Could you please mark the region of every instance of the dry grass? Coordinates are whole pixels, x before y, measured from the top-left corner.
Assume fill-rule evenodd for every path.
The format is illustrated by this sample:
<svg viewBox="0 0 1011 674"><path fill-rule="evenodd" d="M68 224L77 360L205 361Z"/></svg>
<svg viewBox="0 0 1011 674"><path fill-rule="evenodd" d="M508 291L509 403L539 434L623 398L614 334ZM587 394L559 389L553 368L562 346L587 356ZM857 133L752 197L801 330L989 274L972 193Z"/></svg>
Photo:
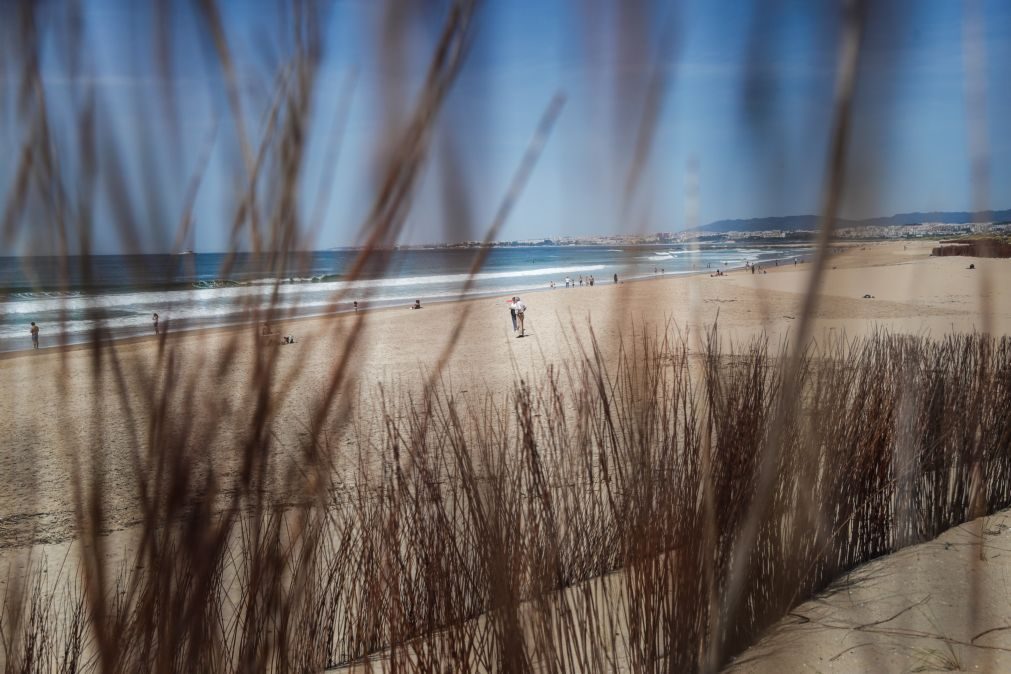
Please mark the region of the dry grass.
<svg viewBox="0 0 1011 674"><path fill-rule="evenodd" d="M704 354L691 356L677 332L633 335L615 360L605 360L596 343L536 381L516 380L510 393L456 400L439 382L451 343L421 393L371 396L374 407L353 407L353 352L366 317L334 324L344 346L305 418L306 433L292 460L280 461L273 434L278 408L300 372L280 374L275 349L258 349L251 379L241 391L216 391L231 404L199 411L194 393L200 371L225 372L250 335L238 333L222 360L191 368L195 378L183 378L177 349L163 337L154 368L128 373L108 335L97 328L89 345L95 382L115 382L134 447L141 523L122 567L109 567L102 462L80 458L73 487L81 554L79 566L48 579L40 571L8 585L0 616L0 650L6 672L318 671L381 654L377 667L415 671L683 671L716 669L796 604L849 568L984 512L1011 505L1011 340L971 334L935 341L885 334L861 341L815 344L807 338L841 192L864 14L853 10L844 24L818 255L796 342L782 352L761 341L724 348L714 329ZM48 14L26 1L4 33L3 73L19 82L16 113L23 136L0 228L5 245L37 222L64 261L76 252L87 276L97 198L107 201L125 251L140 249L140 199L167 240L185 241L207 152L183 183L182 218L169 219L150 158L139 158L140 193L126 175L122 152L85 77L71 85L59 125L51 114L40 63ZM202 0L192 9L201 44L219 67L228 108L221 122L236 147L228 227L235 252L248 246L279 278L292 274L291 257L307 243L300 211L309 128L323 43L318 3L295 3L287 33L259 79L273 84L264 97L241 86L227 28L215 2ZM372 206L361 228L362 251L347 276L380 272L405 223L443 109L472 43L477 3L459 0L446 7L420 91L410 99L398 84L415 7L392 2L384 21L380 81L389 112ZM648 12L622 12L621 51L652 68L645 95L626 136L622 209L634 219L664 91L663 63L678 42L666 29L654 65L647 52ZM492 237L510 212L562 107L553 99L489 230ZM226 477L202 459L204 448L220 445L225 420L244 430L228 447L238 472ZM70 3L58 52L68 63L83 63L76 6ZM451 230L473 231L461 180L450 180ZM167 27L156 45L166 79L171 78L173 36ZM138 377L151 392L143 408L131 408L126 391ZM254 318L278 316L275 298L248 306ZM381 421L380 434L360 433L355 418ZM78 152L64 158L53 140L70 136ZM169 118L181 117L167 85L163 103ZM102 417L96 403L96 447L102 443ZM450 151L446 173L459 177Z"/></svg>
<svg viewBox="0 0 1011 674"><path fill-rule="evenodd" d="M506 402L492 397L456 401L437 384L421 404L407 398L390 400L371 413L387 421L382 438L339 453L324 445L303 450L363 468L309 490L303 474L288 476L292 492L316 495L299 506L266 502L251 489L241 499L252 507L223 513L196 506L171 525L173 508L151 514L142 544L118 581L90 585L70 606L46 604L43 579L4 605L5 660L12 671L92 671L304 671L345 664L383 650L385 666L408 665L412 671L580 671L617 668L643 672L702 668L715 644L726 643L718 662L739 651L794 605L862 561L931 537L971 516L974 467L981 461L989 509L1011 505L1011 423L1004 412L1011 403L1011 340L966 335L937 342L890 335L812 348L803 357L797 404L779 434L770 429L782 390L780 358L759 341L724 352L712 334L707 353L692 358L675 334L640 338L607 367L592 347L584 359L538 381L518 382ZM719 617L726 634L711 634L707 582L724 592L756 485L760 459L771 436L781 438L771 502L746 567L741 614ZM178 503L206 503L207 487L184 462L175 462L167 479ZM703 507L705 490L710 490L716 524L708 535ZM82 577L112 573L92 565L86 557Z"/></svg>

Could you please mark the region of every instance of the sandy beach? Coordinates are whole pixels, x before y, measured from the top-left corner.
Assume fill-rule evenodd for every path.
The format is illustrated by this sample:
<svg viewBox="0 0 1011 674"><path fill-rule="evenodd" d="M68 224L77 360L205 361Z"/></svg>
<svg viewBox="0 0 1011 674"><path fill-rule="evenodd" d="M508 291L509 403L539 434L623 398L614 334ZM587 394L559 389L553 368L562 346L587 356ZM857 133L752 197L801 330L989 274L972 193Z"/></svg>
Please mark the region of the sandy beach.
<svg viewBox="0 0 1011 674"><path fill-rule="evenodd" d="M348 344L348 334L359 320L364 330L352 347L352 380L360 394L360 410L367 410L379 384L389 393L408 394L418 388L442 357L447 358L442 378L451 393L474 396L503 393L520 377L532 378L577 356L595 337L605 355L635 331L678 329L696 349L707 330L717 321L726 347L764 333L774 342L787 338L799 315L801 295L807 287L809 265L771 267L766 274L738 270L718 279L705 274L536 292L526 296L528 337L515 339L504 297L429 305L417 312L406 307L282 323L281 332L295 335L297 344L276 347L281 381L290 376L290 384L282 392L275 427L278 447L292 447L307 425L307 409ZM75 348L19 352L0 359L0 378L9 394L0 399L0 434L5 448L0 463L7 487L0 496L0 549L59 542L74 536L73 474L85 476L100 463L113 528L136 521L132 499L145 427L134 425L167 375L185 380L199 372L185 402L224 420L203 455L227 476L229 452L220 450L242 436L242 422L228 415L234 401L218 399L222 386L241 397L248 388L258 347L254 327L197 331L166 336L172 360L160 356L156 338L123 341L111 349L127 374L122 381L105 371L96 378L91 351ZM930 242L852 244L834 255L823 287L813 333L816 339L864 335L880 329L923 335L978 331L1011 334L1011 261L929 257ZM223 356L232 343L239 345L231 359ZM91 437L102 437L101 448L92 447Z"/></svg>
<svg viewBox="0 0 1011 674"><path fill-rule="evenodd" d="M933 541L909 547L891 555L871 561L848 574L823 593L797 607L758 643L740 656L727 671L736 673L809 672L1007 671L1011 665L1011 609L1008 602L1007 579L1011 569L1011 513L1006 511L948 530Z"/></svg>
<svg viewBox="0 0 1011 674"><path fill-rule="evenodd" d="M137 483L152 470L145 448L152 435L145 417L170 379L189 383L166 402L172 419L188 424L187 415L202 414L218 421L213 435L202 438L197 454L225 482L239 471L234 447L244 440L247 396L254 395L257 359L267 348L277 359L277 413L273 423L278 460L298 465L298 441L308 434L309 411L345 350L350 349L350 385L334 400L335 409L347 404L351 420L337 442L381 426L380 398L417 395L430 373L444 360L441 383L454 397L480 399L505 395L520 377L530 382L580 356L594 338L607 361L635 332L677 330L697 353L708 330L717 322L724 349L764 334L774 343L788 339L798 319L811 265L771 266L756 273L739 269L719 278L704 274L527 293L527 336L515 338L504 297L428 305L418 312L406 307L283 322L276 327L297 339L294 345L265 346L258 341L256 326L198 331L117 342L97 362L90 350L76 347L19 352L0 358L0 377L10 394L0 399L1 470L7 486L0 495L0 563L17 577L30 567L26 552L54 569L76 554L75 486L100 479L109 541L130 541L139 521ZM834 252L824 283L812 334L817 341L859 336L881 330L931 336L978 331L1011 335L1011 261L929 257L931 242L850 244ZM791 652L832 655L834 632L809 630L788 635ZM965 565L920 554L919 574L927 579L959 572ZM832 625L858 620L851 605L831 608ZM853 672L863 660L839 659L836 669ZM1001 621L1009 616L1003 603L988 619ZM298 501L298 494L274 494L277 498ZM233 399L220 399L221 390L234 391ZM757 666L748 653L740 661ZM873 615L888 611L890 604L883 604ZM355 326L362 331L351 341Z"/></svg>

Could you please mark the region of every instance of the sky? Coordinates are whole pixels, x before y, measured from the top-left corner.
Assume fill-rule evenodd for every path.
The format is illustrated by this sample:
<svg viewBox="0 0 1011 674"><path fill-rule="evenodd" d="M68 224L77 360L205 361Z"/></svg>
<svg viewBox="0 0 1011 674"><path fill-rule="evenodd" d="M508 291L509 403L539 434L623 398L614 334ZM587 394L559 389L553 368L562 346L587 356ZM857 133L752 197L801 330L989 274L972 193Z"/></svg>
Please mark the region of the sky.
<svg viewBox="0 0 1011 674"><path fill-rule="evenodd" d="M417 244L484 238L547 106L555 95L565 96L565 105L498 239L517 240L575 235L675 231L721 219L812 213L820 210L832 117L842 9L832 0L686 0L682 2L582 0L485 0L475 16L473 40L436 123L400 241ZM299 131L307 144L298 166L297 213L303 247L322 249L359 243L379 190L382 161L415 104L449 1L427 0L404 12L401 0L310 0L320 11L308 28L292 20L291 3L257 0L219 4L223 38L230 48L242 109L235 117L211 32L193 3L165 3L162 13L141 2L95 0L82 4L80 52L73 58L68 3L47 4L37 13L42 83L61 188L90 225L96 252L172 252L180 246L209 252L250 246L246 236L232 237L234 214L246 173L236 119L254 147L263 133L280 77L295 50L294 35L317 31L321 39L311 106ZM1011 208L1011 4L1002 0L869 2L853 113L842 216L856 218L910 211ZM21 77L16 3L0 0L0 40L0 152L17 158L39 119L38 107L20 105ZM36 187L17 234L0 242L9 254L45 251L54 247L53 196ZM96 161L89 165L80 147L81 111L94 102ZM642 129L648 129L643 168L630 196L625 188ZM0 162L0 197L5 210L12 200L16 161ZM260 188L265 212L276 213L277 173L267 169ZM180 245L177 233L194 185L192 234ZM980 151L984 190L971 180L970 148Z"/></svg>

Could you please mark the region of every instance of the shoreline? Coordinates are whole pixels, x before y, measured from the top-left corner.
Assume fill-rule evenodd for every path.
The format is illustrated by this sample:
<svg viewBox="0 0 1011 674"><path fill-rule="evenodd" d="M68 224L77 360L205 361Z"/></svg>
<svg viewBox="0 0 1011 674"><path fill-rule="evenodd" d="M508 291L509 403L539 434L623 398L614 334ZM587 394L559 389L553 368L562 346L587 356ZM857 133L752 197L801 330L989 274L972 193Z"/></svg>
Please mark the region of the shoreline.
<svg viewBox="0 0 1011 674"><path fill-rule="evenodd" d="M332 319L360 313L390 312L399 309L411 309L412 305L390 304L371 308L343 309L274 319L272 323L290 323L297 324L325 319ZM460 305L512 293L537 294L560 290L572 290L576 287L557 286L522 290L507 290L477 293L465 296L427 301L422 308L433 306ZM212 325L188 327L171 330L165 334L175 337L190 337L225 334L255 327L257 322L242 321ZM619 279L619 285L708 275L712 277L712 269L663 273L630 277L626 280ZM37 351L48 353L64 353L90 349L95 346L95 342L86 340L40 347ZM162 337L152 334L134 334L122 337L103 341L102 346L125 345L158 341ZM0 351L0 360L29 356L37 350L30 347ZM724 274L746 270L744 266L725 267ZM614 286L613 280L608 279L606 283L596 285L603 287ZM794 258L774 258L780 260ZM591 288L586 285L580 287ZM347 299L340 302L347 303Z"/></svg>
<svg viewBox="0 0 1011 674"><path fill-rule="evenodd" d="M510 390L517 376L531 376L580 357L580 350L596 343L604 360L616 358L633 333L676 331L696 353L713 325L718 323L721 341L731 350L757 336L778 343L794 331L810 264L767 267L769 274L750 274L740 269L712 279L708 270L639 278L592 287L541 289L523 293L528 305L527 339L517 339L499 294L429 303L426 311L411 311L404 305L335 313L273 322L281 334L295 334L296 343L277 350L278 377L295 376L278 405L278 439L295 447L306 402L318 395L338 356L348 355L355 386L386 385L406 394L427 381L424 373L443 365L453 391L486 391L496 394ZM101 407L104 420L120 422L126 409L142 412L150 405L152 385L166 375L158 344L163 338L176 363L173 377L197 377L206 394L218 393L200 404L210 410L221 404L220 391L246 391L256 367L258 349L255 327L248 323L118 339L105 343L100 351L113 356L130 369L130 381L94 380L94 346L74 344L0 353L0 372L10 391L31 393L0 398L0 437L9 448L0 465L10 484L0 498L0 539L32 540L35 526L47 529L52 514L72 511L70 484L75 459L96 451L123 471L123 494L135 466L125 459L134 451L127 430L118 424L99 449L91 446L89 426ZM921 247L888 244L851 249L831 261L811 328L815 338L859 337L879 330L934 337L985 329L994 335L1011 334L1011 262L982 261L977 271L965 271L964 259L928 257ZM986 303L971 299L990 268L993 294ZM20 525L7 518L14 513L29 517ZM229 426L221 443L242 432ZM69 526L69 515L60 515L60 529ZM349 340L354 328L362 330L359 339ZM867 291L877 299L860 299ZM118 488L109 491L115 503Z"/></svg>
<svg viewBox="0 0 1011 674"><path fill-rule="evenodd" d="M685 336L693 354L698 339L717 322L724 350L757 335L774 343L793 329L811 264L768 266L769 274L751 274L739 268L716 280L708 270L631 278L614 285L522 291L529 305L527 339L517 339L499 294L429 303L430 311L411 311L402 305L363 310L362 322L342 320L353 310L274 322L276 327L299 338L294 347L268 351L277 386L272 386L272 458L298 463L308 407L319 396L335 367L347 356L346 390L332 404L353 406L356 437L365 437L384 422L372 413L383 389L399 400L411 398L435 368L444 364L442 390L464 405L502 398L520 378L529 382L575 359L590 342L609 369L633 336L672 329ZM0 457L0 470L9 479L0 499L0 554L14 579L24 572L26 559L55 558L78 544L74 480L102 479L103 531L112 546L137 534L137 481L147 468L135 458L148 450L152 406L165 402L168 419L215 424L213 439L195 449L194 458L215 468L225 490L241 464L235 451L248 427L247 400L263 357L250 323L112 340L104 356L122 365L122 378L107 374L89 344L54 346L37 355L30 350L0 353L0 374L13 392L31 392L0 399L0 436L8 449ZM1011 262L977 261L977 271L967 271L965 259L928 257L922 247L894 245L851 247L831 258L813 319L812 335L861 336L884 330L937 337L987 327L992 335L1011 335ZM339 442L339 470L354 469L355 448ZM985 302L974 298L981 283L992 282L992 294ZM179 396L160 402L160 391L174 387ZM168 343L164 355L156 346L161 338ZM354 327L361 327L360 339L350 339ZM875 299L860 299L868 291Z"/></svg>
<svg viewBox="0 0 1011 674"><path fill-rule="evenodd" d="M426 306L462 303L501 295L540 293L545 291L564 289L561 285L552 288L546 285L542 287L520 289L512 288L472 292L465 296L458 295L426 300L424 295L419 296ZM64 339L66 332L47 332L43 324L42 346L39 350L49 352L68 352L95 345L89 332L74 332L71 339ZM240 320L217 322L197 317L188 319L193 324L173 328L170 334L205 334L222 330L235 330L254 325L253 321ZM729 265L702 269L672 271L661 274L643 273L622 278L620 283L628 283L711 274L719 268L726 273L747 269L745 265ZM772 269L772 263L798 259L806 261L810 258L810 244L765 244L764 249L781 251L785 255L760 261L760 265ZM344 309L313 311L272 320L272 322L296 322L336 317L348 313L355 313L352 308ZM5 338L0 344L6 343L14 346L10 348L0 348L0 360L35 351L29 344L26 327L24 341L19 338ZM124 336L103 340L103 345L136 343L145 339L159 339L146 328L129 328ZM376 298L376 305L363 310L372 312L383 311L411 305L398 303L403 300L386 300ZM350 304L353 300L347 290L334 292L342 296L328 304L332 306ZM609 275L601 286L614 285ZM297 305L280 310L298 312ZM796 250L809 251L805 256L795 255ZM660 248L669 247L678 244L654 244ZM171 314L166 314L166 322L171 325ZM706 250L724 250L718 246ZM46 347L47 335L51 345ZM738 250L735 246L726 250ZM281 281L280 286L289 285ZM659 267L659 261L653 265Z"/></svg>

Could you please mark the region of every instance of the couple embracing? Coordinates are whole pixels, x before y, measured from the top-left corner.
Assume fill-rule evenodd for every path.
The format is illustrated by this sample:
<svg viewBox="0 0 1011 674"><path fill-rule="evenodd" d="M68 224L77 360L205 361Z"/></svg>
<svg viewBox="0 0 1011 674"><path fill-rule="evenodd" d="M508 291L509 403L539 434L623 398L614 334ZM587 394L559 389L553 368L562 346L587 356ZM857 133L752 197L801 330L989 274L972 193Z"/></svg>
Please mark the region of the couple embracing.
<svg viewBox="0 0 1011 674"><path fill-rule="evenodd" d="M513 296L509 302L512 323L514 332L518 330L521 333L516 337L525 337L524 324L524 315L527 308L525 304L518 296Z"/></svg>

